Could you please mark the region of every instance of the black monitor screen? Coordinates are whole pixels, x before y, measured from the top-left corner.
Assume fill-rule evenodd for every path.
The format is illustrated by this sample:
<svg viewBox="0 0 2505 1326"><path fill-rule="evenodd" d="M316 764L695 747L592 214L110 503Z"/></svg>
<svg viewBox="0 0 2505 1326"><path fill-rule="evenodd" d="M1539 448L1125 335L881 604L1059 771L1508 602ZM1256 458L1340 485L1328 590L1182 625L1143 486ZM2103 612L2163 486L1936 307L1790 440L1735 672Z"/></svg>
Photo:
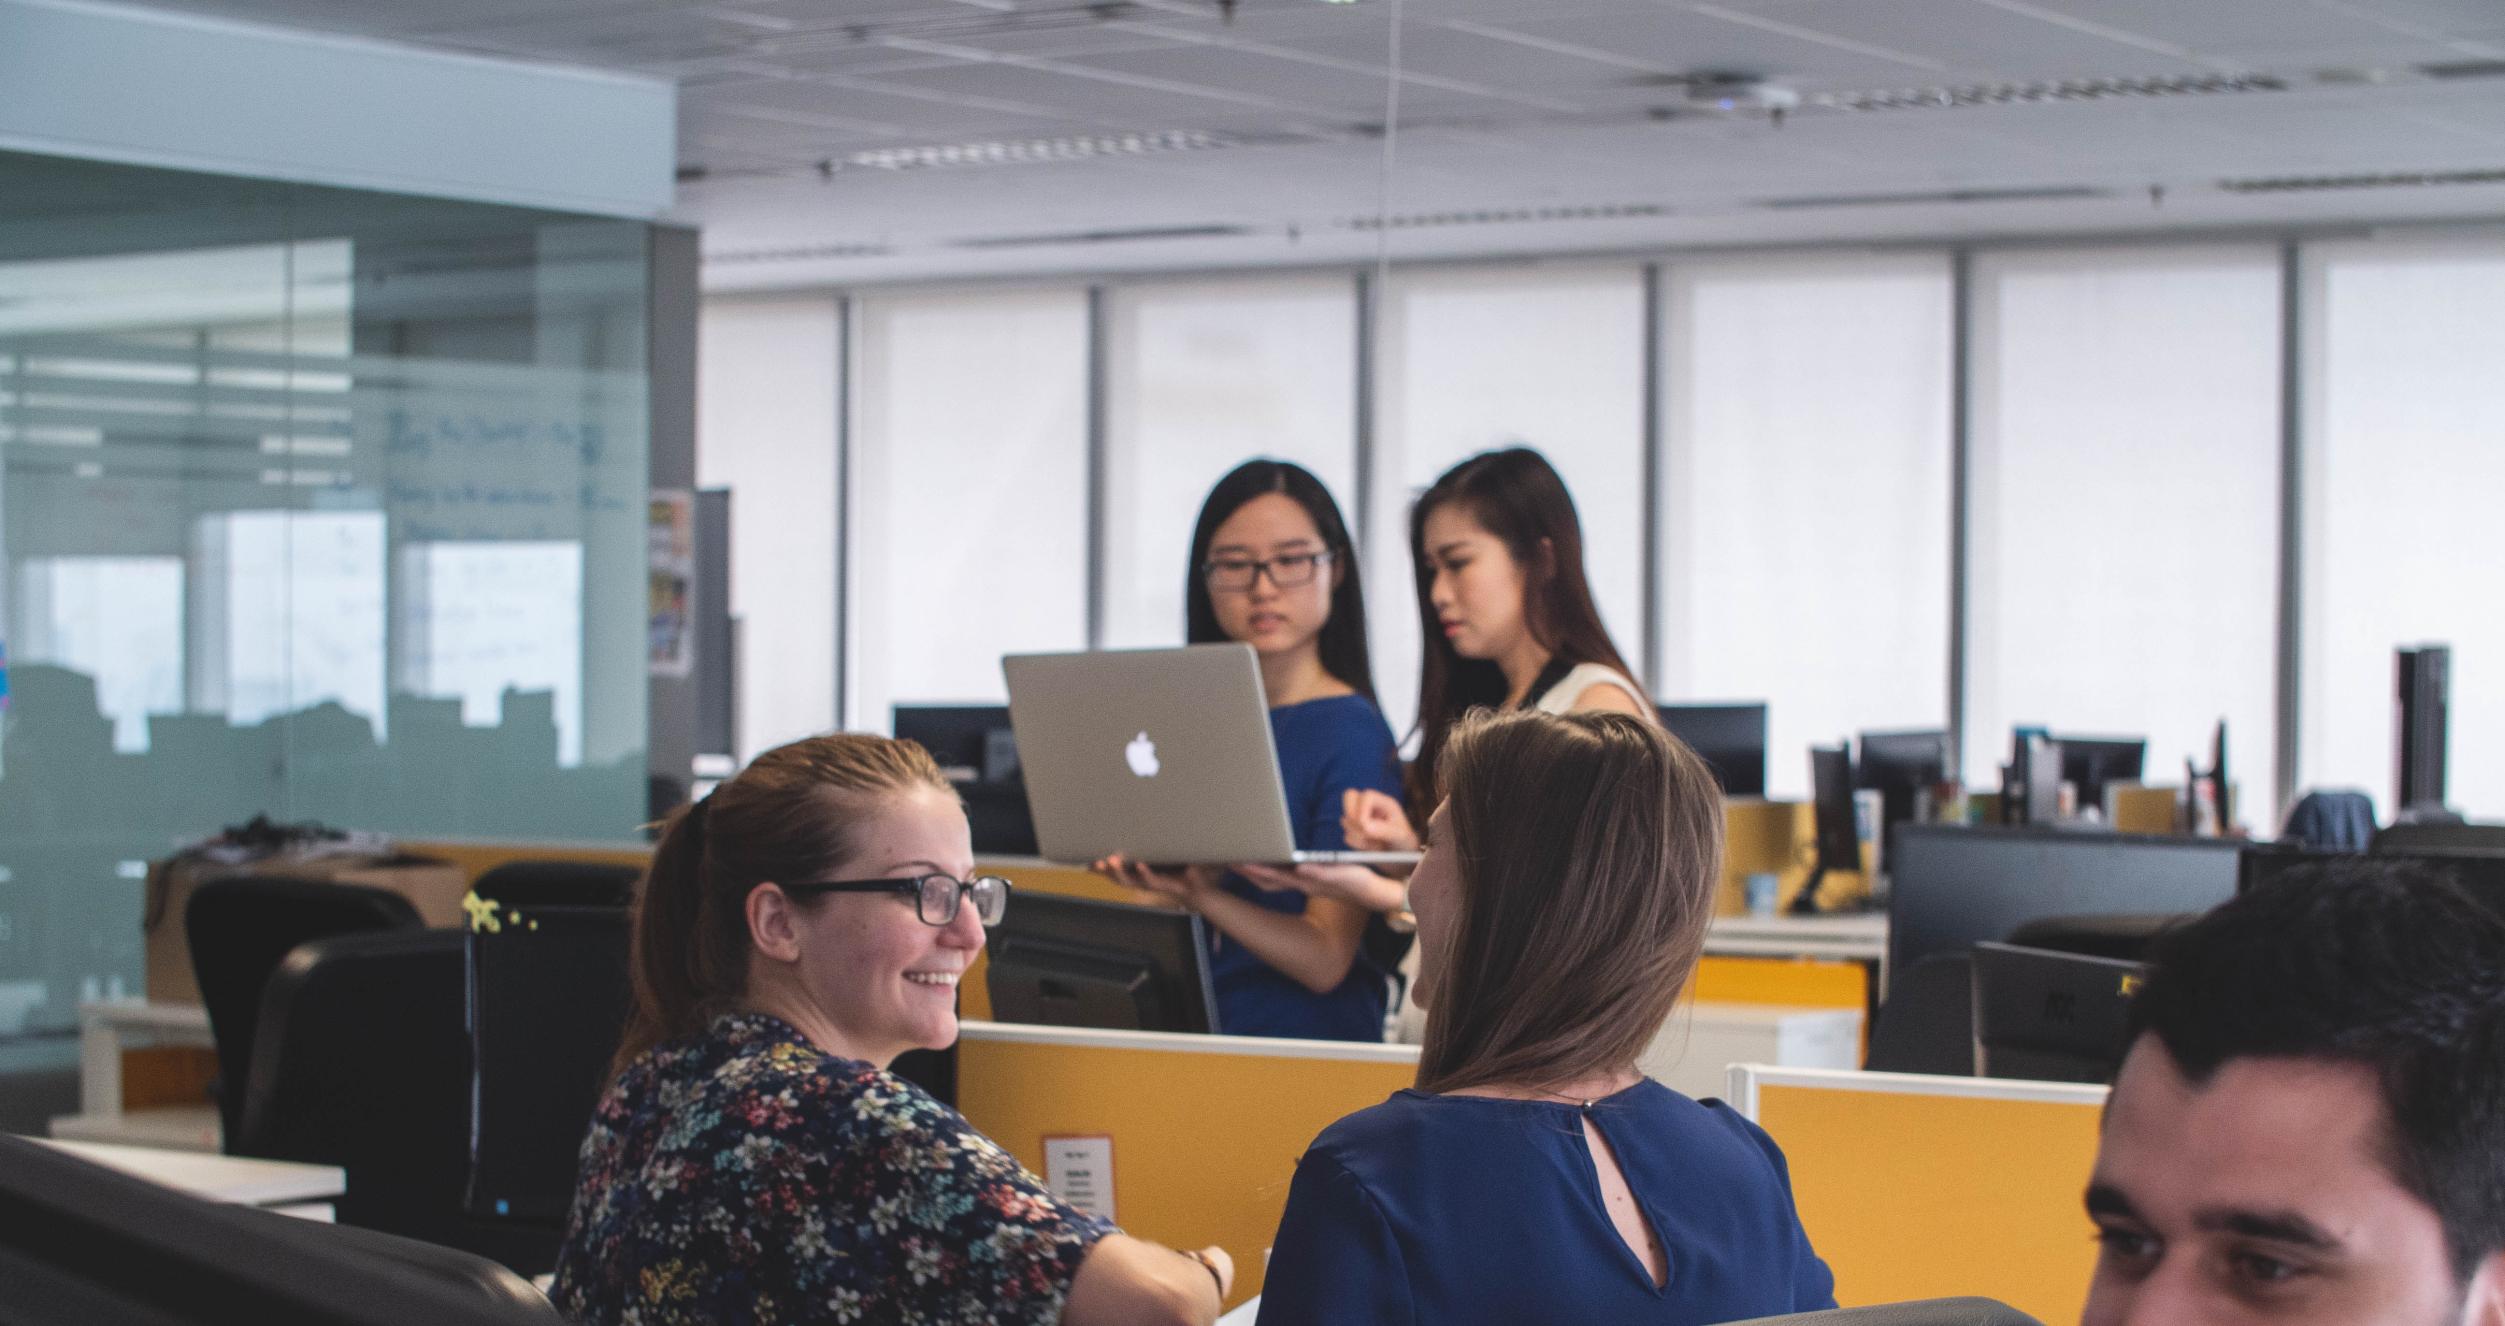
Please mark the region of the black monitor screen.
<svg viewBox="0 0 2505 1326"><path fill-rule="evenodd" d="M561 1223L574 1194L576 1160L631 1006L628 967L629 911L618 906L496 904L495 929L474 922L469 947L473 1111L469 1208L474 1215L545 1225Z"/></svg>
<svg viewBox="0 0 2505 1326"><path fill-rule="evenodd" d="M1895 825L1916 819L1927 791L1946 780L1949 763L1948 734L1943 730L1868 731L1860 734L1858 758L1854 770L1854 787L1882 792L1882 861L1887 859Z"/></svg>
<svg viewBox="0 0 2505 1326"><path fill-rule="evenodd" d="M1891 971L1903 972L1928 953L1961 952L1976 942L2003 940L2024 923L2051 917L2200 913L2230 898L2237 884L2239 845L2231 840L2124 835L2101 831L1907 824L1899 831L1891 874L1889 959Z"/></svg>
<svg viewBox="0 0 2505 1326"><path fill-rule="evenodd" d="M1862 867L1852 796L1852 769L1849 751L1843 747L1827 748L1814 747L1809 750L1813 804L1813 828L1816 863L1819 869L1859 873Z"/></svg>
<svg viewBox="0 0 2505 1326"><path fill-rule="evenodd" d="M2061 778L2076 788L2080 808L2102 807L2105 786L2111 782L2139 782L2144 776L2146 741L2141 738L2108 738L2062 735L2056 738L2061 748Z"/></svg>
<svg viewBox="0 0 2505 1326"><path fill-rule="evenodd" d="M2405 862L2450 880L2483 905L2505 916L2505 851L2420 850L2394 851L2377 849L2368 859ZM2239 873L2238 891L2273 881L2290 871L2329 860L2356 859L2344 854L2312 851L2280 845L2258 845L2245 850Z"/></svg>
<svg viewBox="0 0 2505 1326"><path fill-rule="evenodd" d="M1219 1030L1207 959L1207 931L1201 917L1184 912L1039 893L1018 893L988 937L988 987L996 1020L1089 1028L1201 1033Z"/></svg>
<svg viewBox="0 0 2505 1326"><path fill-rule="evenodd" d="M1972 947L1972 980L1977 1069L1980 1076L2047 1081L2110 1083L2124 1051L2129 1004L2141 967L2131 962L1986 942Z"/></svg>
<svg viewBox="0 0 2505 1326"><path fill-rule="evenodd" d="M1687 744L1707 763L1726 797L1764 796L1768 713L1765 703L1660 705L1656 711L1664 727Z"/></svg>
<svg viewBox="0 0 2505 1326"><path fill-rule="evenodd" d="M984 855L1034 855L1038 849L1008 708L989 705L897 705L891 710L894 736L919 743L935 758L964 801L975 850Z"/></svg>

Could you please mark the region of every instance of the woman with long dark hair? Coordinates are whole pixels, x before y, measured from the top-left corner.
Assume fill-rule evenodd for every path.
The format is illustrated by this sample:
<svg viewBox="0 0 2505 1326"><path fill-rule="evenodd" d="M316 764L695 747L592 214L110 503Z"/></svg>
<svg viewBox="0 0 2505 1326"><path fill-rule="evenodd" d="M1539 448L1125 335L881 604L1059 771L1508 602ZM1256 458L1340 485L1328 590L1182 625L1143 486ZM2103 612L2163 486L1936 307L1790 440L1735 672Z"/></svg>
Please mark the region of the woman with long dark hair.
<svg viewBox="0 0 2505 1326"><path fill-rule="evenodd" d="M1408 773L1406 800L1379 792L1354 791L1345 798L1343 832L1350 847L1363 850L1417 851L1419 827L1440 797L1435 773L1452 726L1472 709L1536 709L1551 713L1614 711L1657 722L1645 694L1603 625L1587 578L1579 517L1561 477L1536 449L1517 447L1474 455L1446 471L1413 505L1409 531L1424 652L1415 730L1420 746ZM1297 887L1397 916L1406 907L1400 882L1363 867L1339 865L1264 873L1265 884Z"/></svg>
<svg viewBox="0 0 2505 1326"><path fill-rule="evenodd" d="M1349 795L1389 796L1400 788L1394 739L1373 697L1362 597L1351 541L1336 504L1320 481L1299 465L1256 459L1227 474L1212 490L1196 522L1185 588L1187 639L1193 643L1239 641L1253 646L1261 670L1278 760L1298 850L1335 850L1347 846L1342 819ZM1380 1041L1389 985L1382 947L1364 943L1371 913L1343 899L1312 896L1260 866L1161 872L1117 854L1095 863L1100 873L1204 915L1214 932L1211 965L1222 1032L1238 1034Z"/></svg>

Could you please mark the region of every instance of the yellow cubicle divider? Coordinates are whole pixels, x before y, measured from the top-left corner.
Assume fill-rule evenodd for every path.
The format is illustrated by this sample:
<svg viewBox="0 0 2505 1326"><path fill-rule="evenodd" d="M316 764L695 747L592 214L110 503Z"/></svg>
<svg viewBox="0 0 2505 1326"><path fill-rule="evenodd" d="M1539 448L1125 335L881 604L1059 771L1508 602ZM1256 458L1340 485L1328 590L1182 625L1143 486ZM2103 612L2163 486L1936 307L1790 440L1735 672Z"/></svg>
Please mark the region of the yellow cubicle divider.
<svg viewBox="0 0 2505 1326"><path fill-rule="evenodd" d="M2051 1324L2078 1320L2096 1255L2081 1199L2093 1162L2106 1087L2097 1086L1737 1065L1730 1070L1729 1100L1768 1132L1785 1153L1800 1216L1814 1246L1836 1274L1838 1302L1846 1307L1965 1294L1993 1297Z"/></svg>
<svg viewBox="0 0 2505 1326"><path fill-rule="evenodd" d="M1697 1002L1751 1004L1798 1008L1868 1010L1868 977L1864 965L1857 962L1790 958L1707 955L1701 959L1688 997Z"/></svg>
<svg viewBox="0 0 2505 1326"><path fill-rule="evenodd" d="M1380 1102L1415 1079L1418 1050L1413 1046L1083 1030L972 1022L964 1023L957 1060L957 1106L966 1119L1039 1175L1047 1175L1046 1137L1110 1137L1114 1218L1128 1233L1178 1247L1223 1246L1237 1264L1234 1305L1256 1293L1297 1160L1321 1129L1348 1113Z"/></svg>

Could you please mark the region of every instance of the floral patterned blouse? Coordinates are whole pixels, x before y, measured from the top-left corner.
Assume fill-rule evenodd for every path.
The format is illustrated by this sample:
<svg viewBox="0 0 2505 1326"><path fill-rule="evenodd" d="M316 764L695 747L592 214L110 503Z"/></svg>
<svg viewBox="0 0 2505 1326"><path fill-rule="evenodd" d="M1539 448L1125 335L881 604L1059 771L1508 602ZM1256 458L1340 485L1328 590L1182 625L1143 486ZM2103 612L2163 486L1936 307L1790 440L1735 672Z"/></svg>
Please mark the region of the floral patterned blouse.
<svg viewBox="0 0 2505 1326"><path fill-rule="evenodd" d="M551 1295L565 1315L587 1326L676 1323L1054 1323L1086 1251L1114 1227L1060 1203L1009 1154L917 1087L865 1063L823 1053L786 1022L763 1014L734 1012L701 1033L656 1047L624 1070L596 1106Z"/></svg>

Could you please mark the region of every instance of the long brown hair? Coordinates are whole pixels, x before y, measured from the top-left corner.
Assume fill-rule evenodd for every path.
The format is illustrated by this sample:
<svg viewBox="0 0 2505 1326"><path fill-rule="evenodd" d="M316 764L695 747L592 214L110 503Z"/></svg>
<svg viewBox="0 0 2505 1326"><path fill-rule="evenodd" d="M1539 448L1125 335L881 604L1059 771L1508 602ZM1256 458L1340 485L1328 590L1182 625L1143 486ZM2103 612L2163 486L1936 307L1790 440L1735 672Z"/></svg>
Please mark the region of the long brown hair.
<svg viewBox="0 0 2505 1326"><path fill-rule="evenodd" d="M1435 968L1417 1088L1437 1093L1496 1084L1545 1089L1632 1065L1663 1024L1698 962L1721 868L1723 833L1720 793L1706 764L1673 735L1635 716L1603 711L1564 715L1517 711L1472 715L1454 728L1443 757L1447 838L1432 849L1454 852L1459 880L1456 915L1441 930L1444 951L1422 955Z"/></svg>
<svg viewBox="0 0 2505 1326"><path fill-rule="evenodd" d="M935 762L919 744L866 734L836 733L799 740L765 752L702 800L671 815L637 895L631 945L633 1009L611 1070L615 1073L662 1041L693 1033L736 1006L745 992L751 945L745 909L748 894L763 881L799 882L829 877L853 859L863 825L889 796L924 787L953 792Z"/></svg>
<svg viewBox="0 0 2505 1326"><path fill-rule="evenodd" d="M1413 505L1409 524L1423 651L1416 729L1421 741L1410 775L1410 812L1421 824L1440 799L1437 770L1452 724L1472 708L1501 706L1508 694L1508 681L1495 661L1462 657L1444 634L1431 595L1436 569L1424 541L1428 516L1446 504L1460 504L1488 532L1503 542L1525 577L1524 619L1534 639L1552 655L1552 668L1599 662L1633 679L1635 675L1603 626L1585 571L1583 538L1575 506L1560 476L1539 452L1524 446L1474 455L1445 472Z"/></svg>

